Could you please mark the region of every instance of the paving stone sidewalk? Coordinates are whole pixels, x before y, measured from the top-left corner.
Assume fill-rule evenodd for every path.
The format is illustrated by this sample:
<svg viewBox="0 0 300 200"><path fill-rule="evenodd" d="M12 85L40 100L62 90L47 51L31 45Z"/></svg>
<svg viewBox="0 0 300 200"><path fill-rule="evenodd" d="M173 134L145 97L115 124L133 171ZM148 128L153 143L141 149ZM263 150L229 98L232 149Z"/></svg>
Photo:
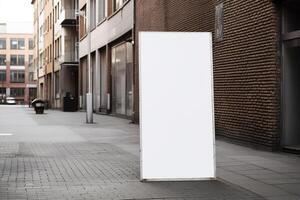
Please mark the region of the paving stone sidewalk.
<svg viewBox="0 0 300 200"><path fill-rule="evenodd" d="M258 151L221 141L217 141L217 172L219 179L215 181L195 182L161 182L143 183L139 181L139 141L138 126L131 124L126 120L108 116L94 115L96 124L90 125L85 124L85 113L80 112L74 113L66 113L48 110L45 115L35 115L31 109L16 107L0 107L0 133L13 134L5 136L0 136L0 199L90 199L112 199L123 200L136 199L210 199L214 200L267 199L299 199L298 187L300 183L299 159L296 155L274 153Z"/></svg>

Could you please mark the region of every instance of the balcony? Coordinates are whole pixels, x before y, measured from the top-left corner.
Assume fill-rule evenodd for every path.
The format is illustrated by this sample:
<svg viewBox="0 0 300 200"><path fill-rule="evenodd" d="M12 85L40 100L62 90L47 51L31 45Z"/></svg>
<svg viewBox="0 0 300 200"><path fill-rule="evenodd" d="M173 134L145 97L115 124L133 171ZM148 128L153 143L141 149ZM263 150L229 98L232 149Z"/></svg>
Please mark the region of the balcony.
<svg viewBox="0 0 300 200"><path fill-rule="evenodd" d="M78 63L78 53L75 51L65 51L64 54L59 57L58 60L60 64L71 63Z"/></svg>
<svg viewBox="0 0 300 200"><path fill-rule="evenodd" d="M61 24L62 27L73 27L77 25L77 22L76 9L64 9L61 14L61 19L62 19L60 24Z"/></svg>

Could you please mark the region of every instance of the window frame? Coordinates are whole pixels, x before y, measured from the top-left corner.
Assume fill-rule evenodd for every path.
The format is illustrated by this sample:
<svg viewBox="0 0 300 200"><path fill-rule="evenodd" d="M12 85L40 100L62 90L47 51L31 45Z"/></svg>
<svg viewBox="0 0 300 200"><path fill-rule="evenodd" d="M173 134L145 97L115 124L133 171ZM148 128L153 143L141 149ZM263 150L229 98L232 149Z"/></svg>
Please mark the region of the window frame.
<svg viewBox="0 0 300 200"><path fill-rule="evenodd" d="M28 72L28 81L30 82L34 82L34 72Z"/></svg>
<svg viewBox="0 0 300 200"><path fill-rule="evenodd" d="M6 77L6 70L0 70L0 81L1 83L6 82L7 78ZM3 77L5 78L2 78Z"/></svg>
<svg viewBox="0 0 300 200"><path fill-rule="evenodd" d="M11 70L10 73L10 83L25 83L25 70Z"/></svg>
<svg viewBox="0 0 300 200"><path fill-rule="evenodd" d="M21 54L19 55L15 54L11 54L13 55L10 55L10 65L13 66L25 66L25 55ZM17 63L13 64L12 59L13 58L15 57L16 58L16 62ZM20 63L20 58L22 58L22 63Z"/></svg>
<svg viewBox="0 0 300 200"><path fill-rule="evenodd" d="M106 0L97 0L96 5L97 3L96 7L97 5L97 24L101 23L104 19L105 21L106 15ZM101 16L100 14L101 12Z"/></svg>
<svg viewBox="0 0 300 200"><path fill-rule="evenodd" d="M113 10L112 14L116 12L122 8L126 3L126 2L130 0L112 0L112 12ZM117 2L118 1L120 2Z"/></svg>
<svg viewBox="0 0 300 200"><path fill-rule="evenodd" d="M80 27L79 32L80 39L82 39L86 36L88 32L87 15L87 5L85 4L80 10L80 14L81 12L79 19L80 26L78 27Z"/></svg>
<svg viewBox="0 0 300 200"><path fill-rule="evenodd" d="M21 97L25 96L25 88L10 88L10 96L13 97ZM23 92L20 92L21 91Z"/></svg>
<svg viewBox="0 0 300 200"><path fill-rule="evenodd" d="M0 95L3 95L1 96L6 95L7 88L3 87L0 87Z"/></svg>
<svg viewBox="0 0 300 200"><path fill-rule="evenodd" d="M6 66L7 56L6 54L0 54L0 66ZM3 65L1 61L4 57L3 63Z"/></svg>
<svg viewBox="0 0 300 200"><path fill-rule="evenodd" d="M54 82L55 80L54 90L55 98L58 99L60 98L60 75L59 71L56 71L54 74Z"/></svg>
<svg viewBox="0 0 300 200"><path fill-rule="evenodd" d="M28 48L29 50L33 50L35 45L34 46L34 41L31 37L29 40L28 38Z"/></svg>
<svg viewBox="0 0 300 200"><path fill-rule="evenodd" d="M3 44L3 48L1 44L0 46L1 48L0 49L2 50L6 50L7 48L7 42L6 38L0 38L0 45L3 41L4 46Z"/></svg>
<svg viewBox="0 0 300 200"><path fill-rule="evenodd" d="M26 48L25 42L25 38L10 38L10 49L13 50L25 50ZM14 44L12 43L16 42L16 44Z"/></svg>
<svg viewBox="0 0 300 200"><path fill-rule="evenodd" d="M90 13L89 19L90 19L89 23L90 29L91 30L95 28L97 24L97 4L96 0L89 0L90 6L90 11L89 15Z"/></svg>

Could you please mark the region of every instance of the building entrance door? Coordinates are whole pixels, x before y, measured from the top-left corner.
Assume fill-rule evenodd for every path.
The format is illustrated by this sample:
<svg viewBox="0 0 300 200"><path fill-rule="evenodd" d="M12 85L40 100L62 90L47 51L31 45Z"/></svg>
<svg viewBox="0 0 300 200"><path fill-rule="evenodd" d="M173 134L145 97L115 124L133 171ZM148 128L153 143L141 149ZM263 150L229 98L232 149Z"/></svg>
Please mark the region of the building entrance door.
<svg viewBox="0 0 300 200"><path fill-rule="evenodd" d="M297 1L287 1L283 6L283 46L282 50L283 54L283 117L283 134L281 140L281 145L285 148L295 150L300 150L300 21L298 20L300 17L300 3Z"/></svg>
<svg viewBox="0 0 300 200"><path fill-rule="evenodd" d="M114 114L126 116L132 116L132 96L133 82L132 65L133 61L132 56L133 52L132 49L132 45L130 42L126 42L112 48L112 111Z"/></svg>

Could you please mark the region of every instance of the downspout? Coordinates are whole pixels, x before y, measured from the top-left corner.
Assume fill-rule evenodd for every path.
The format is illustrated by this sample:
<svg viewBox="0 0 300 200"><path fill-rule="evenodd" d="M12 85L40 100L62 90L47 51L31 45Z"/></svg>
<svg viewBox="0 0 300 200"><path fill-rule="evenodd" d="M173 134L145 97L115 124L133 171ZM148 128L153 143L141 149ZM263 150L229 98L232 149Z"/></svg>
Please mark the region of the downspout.
<svg viewBox="0 0 300 200"><path fill-rule="evenodd" d="M277 42L277 62L276 60L279 69L278 69L280 74L278 75L280 79L280 83L278 84L278 88L279 86L277 97L278 95L278 103L280 107L279 112L279 118L277 123L279 124L279 129L277 132L277 140L275 144L274 145L273 150L276 150L281 149L282 151L282 140L284 132L285 127L284 122L284 103L285 105L284 98L284 89L283 91L284 85L284 74L283 53L283 44L282 40L283 20L283 3L280 1L276 1L278 2L274 2L277 13L278 13L277 17L277 35L278 33Z"/></svg>
<svg viewBox="0 0 300 200"><path fill-rule="evenodd" d="M52 69L51 82L52 82L51 89L51 93L52 101L51 105L53 109L54 108L55 102L55 87L54 70L55 63L54 56L54 50L55 46L54 42L55 42L54 36L55 32L54 23L54 1L52 1L52 20L51 18L52 22L52 46L51 44L52 48L51 50L52 56L51 55L52 65Z"/></svg>
<svg viewBox="0 0 300 200"><path fill-rule="evenodd" d="M137 37L136 36L136 28L136 12L137 7L136 5L136 1L133 1L133 25L132 36L133 54L133 72L132 76L133 80L133 100L132 104L133 108L133 112L131 118L131 122L134 123L138 123L137 114L138 116L138 109L137 109L139 101L137 101L135 100L139 97L135 97L137 96L135 95L140 93L135 91L138 90L138 82L138 77L137 73L138 73L136 58L136 54L139 52L136 52L136 38L139 38Z"/></svg>
<svg viewBox="0 0 300 200"><path fill-rule="evenodd" d="M39 69L39 63L40 65L39 60L40 60L39 47L40 38L39 27L39 18L40 14L39 7L39 3L37 2L40 2L36 0L37 10L37 19L35 19L37 23L37 48L36 46L37 50L36 49L37 53L37 80L37 97L40 98L41 98L40 90Z"/></svg>

